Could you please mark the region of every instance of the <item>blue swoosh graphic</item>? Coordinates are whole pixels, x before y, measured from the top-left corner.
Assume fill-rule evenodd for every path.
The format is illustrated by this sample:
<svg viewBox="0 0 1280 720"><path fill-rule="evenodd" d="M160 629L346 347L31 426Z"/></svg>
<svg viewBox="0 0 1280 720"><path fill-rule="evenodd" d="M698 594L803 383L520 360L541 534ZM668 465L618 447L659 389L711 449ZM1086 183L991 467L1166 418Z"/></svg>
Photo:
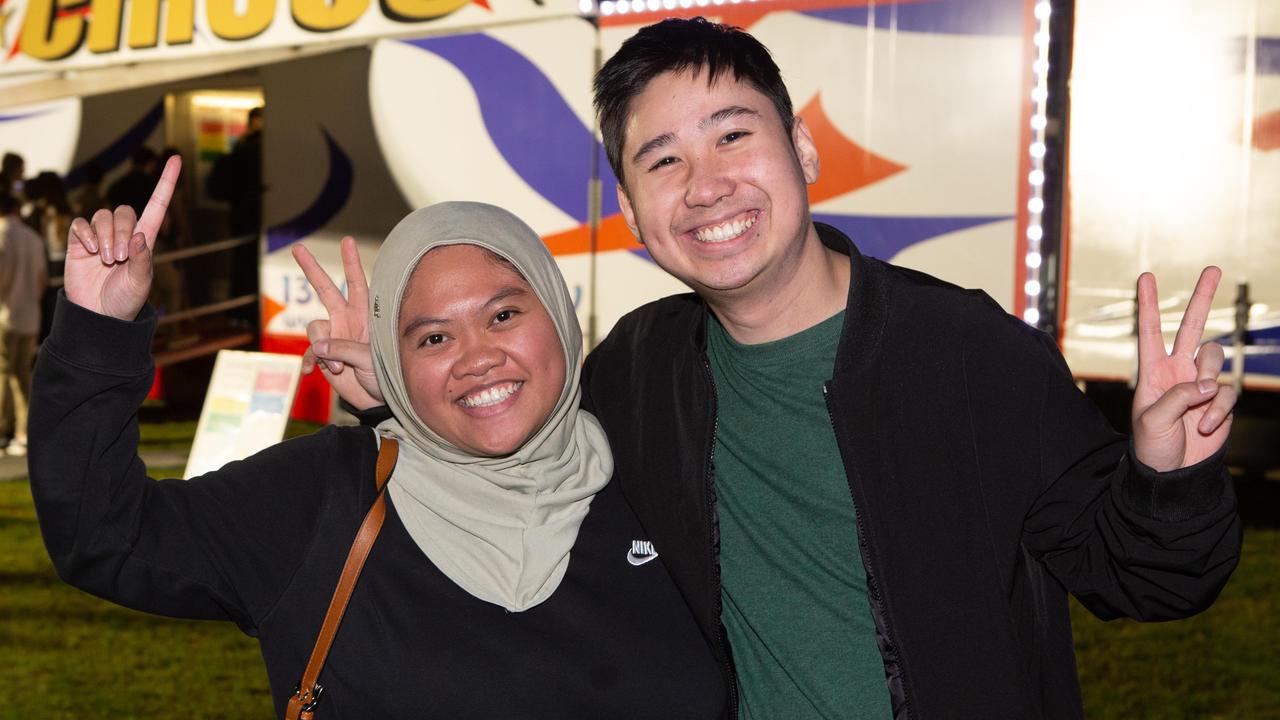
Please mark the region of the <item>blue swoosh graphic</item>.
<svg viewBox="0 0 1280 720"><path fill-rule="evenodd" d="M966 216L944 217L880 216L825 214L813 213L812 220L835 227L853 240L862 254L888 261L911 246L940 235L996 222L1010 220L1014 216ZM630 250L636 256L652 262L652 258L644 248Z"/></svg>
<svg viewBox="0 0 1280 720"><path fill-rule="evenodd" d="M406 43L437 55L452 64L467 77L477 96L486 130L494 143L513 170L529 185L563 212L581 223L588 221L588 182L590 178L590 153L593 141L591 131L582 123L547 77L530 61L511 47L487 35L478 33L413 40ZM606 162L602 164L602 217L619 212L613 189L616 181Z"/></svg>
<svg viewBox="0 0 1280 720"><path fill-rule="evenodd" d="M0 122L7 122L20 120L43 115L53 111L47 109L43 110L7 115L0 115Z"/></svg>
<svg viewBox="0 0 1280 720"><path fill-rule="evenodd" d="M928 239L953 232L996 222L1012 219L1012 215L998 216L956 216L952 217L843 215L813 213L813 221L828 224L840 230L852 239L863 254L885 260L890 260L905 249Z"/></svg>
<svg viewBox="0 0 1280 720"><path fill-rule="evenodd" d="M329 172L323 187L311 205L294 217L267 229L267 252L273 252L312 234L324 226L338 214L348 201L352 191L354 174L351 159L322 126L322 132L328 148Z"/></svg>
<svg viewBox="0 0 1280 720"><path fill-rule="evenodd" d="M145 115L108 146L89 159L72 169L64 179L65 186L69 191L85 183L85 168L95 161L105 174L128 159L136 149L148 140L163 120L164 116L163 100L155 104Z"/></svg>
<svg viewBox="0 0 1280 720"><path fill-rule="evenodd" d="M1023 0L934 0L930 2L903 4L878 4L874 7L859 7L837 8L809 11L803 14L835 22L866 27L872 23L879 29L894 27L901 31L927 33L964 35L1017 36L1023 34L1025 5Z"/></svg>
<svg viewBox="0 0 1280 720"><path fill-rule="evenodd" d="M1275 75L1280 74L1280 37L1259 36L1254 39L1254 68L1259 75ZM1248 38L1243 37L1233 40L1230 50L1234 60L1236 72L1240 73L1244 72L1248 56Z"/></svg>
<svg viewBox="0 0 1280 720"><path fill-rule="evenodd" d="M1280 376L1280 323L1268 326L1248 328L1245 335L1245 348L1255 348L1254 353L1246 353L1244 361L1245 373ZM1212 339L1225 347L1231 347L1232 339L1230 335L1223 335ZM1229 373L1233 366L1233 358L1226 358L1222 372Z"/></svg>

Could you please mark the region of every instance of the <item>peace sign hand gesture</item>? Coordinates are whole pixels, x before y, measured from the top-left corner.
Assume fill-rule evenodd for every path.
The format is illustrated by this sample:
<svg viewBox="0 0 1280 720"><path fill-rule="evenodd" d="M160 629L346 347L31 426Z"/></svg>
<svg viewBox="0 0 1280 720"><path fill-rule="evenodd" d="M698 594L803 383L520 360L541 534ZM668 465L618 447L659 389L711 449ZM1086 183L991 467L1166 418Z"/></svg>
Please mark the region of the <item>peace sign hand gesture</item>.
<svg viewBox="0 0 1280 720"><path fill-rule="evenodd" d="M307 335L312 344L304 355L302 371L306 375L319 366L325 378L340 396L354 407L361 410L385 404L374 373L368 327L368 286L354 238L347 236L342 239L341 251L348 292L345 298L330 277L306 248L300 244L293 245L292 254L329 314L328 320L314 320L308 324Z"/></svg>
<svg viewBox="0 0 1280 720"><path fill-rule="evenodd" d="M1195 464L1213 455L1226 443L1237 395L1233 387L1216 382L1224 361L1223 349L1218 343L1200 343L1212 301L1221 277L1220 268L1210 266L1203 270L1181 321L1171 353L1165 351L1155 278L1146 272L1138 279L1138 378L1132 413L1134 446L1137 459L1156 471L1165 472Z"/></svg>
<svg viewBox="0 0 1280 720"><path fill-rule="evenodd" d="M118 206L114 212L102 208L93 215L92 223L77 217L70 227L64 273L64 285L69 300L94 312L128 321L134 320L149 296L153 273L152 252L181 168L181 157L176 155L169 159L139 220L129 206Z"/></svg>

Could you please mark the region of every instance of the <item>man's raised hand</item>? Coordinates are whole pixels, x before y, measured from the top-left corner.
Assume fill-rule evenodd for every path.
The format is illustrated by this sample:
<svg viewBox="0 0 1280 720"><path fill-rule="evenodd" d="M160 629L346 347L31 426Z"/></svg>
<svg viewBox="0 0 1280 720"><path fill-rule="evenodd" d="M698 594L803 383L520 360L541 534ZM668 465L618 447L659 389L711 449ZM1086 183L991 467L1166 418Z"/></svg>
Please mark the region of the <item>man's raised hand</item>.
<svg viewBox="0 0 1280 720"><path fill-rule="evenodd" d="M1212 301L1221 277L1221 270L1211 266L1202 272L1178 329L1172 352L1166 353L1163 337L1155 277L1145 272L1138 281L1138 377L1132 413L1134 446L1138 460L1155 470L1163 472L1193 465L1213 455L1225 444L1237 395L1231 386L1217 384L1224 360L1223 348L1217 343L1200 344Z"/></svg>
<svg viewBox="0 0 1280 720"><path fill-rule="evenodd" d="M368 328L368 288L356 243L351 236L342 239L341 251L348 292L345 298L329 276L305 247L300 244L293 245L292 254L330 316L327 320L314 320L308 324L307 332L311 345L304 355L302 371L306 375L319 365L325 377L341 398L360 411L384 404L373 367Z"/></svg>
<svg viewBox="0 0 1280 720"><path fill-rule="evenodd" d="M140 220L127 205L114 210L99 209L90 221L78 217L71 223L64 273L65 290L70 301L97 313L129 321L134 320L145 303L150 291L153 273L152 256L158 230L163 222L181 167L181 157L176 155L168 160Z"/></svg>

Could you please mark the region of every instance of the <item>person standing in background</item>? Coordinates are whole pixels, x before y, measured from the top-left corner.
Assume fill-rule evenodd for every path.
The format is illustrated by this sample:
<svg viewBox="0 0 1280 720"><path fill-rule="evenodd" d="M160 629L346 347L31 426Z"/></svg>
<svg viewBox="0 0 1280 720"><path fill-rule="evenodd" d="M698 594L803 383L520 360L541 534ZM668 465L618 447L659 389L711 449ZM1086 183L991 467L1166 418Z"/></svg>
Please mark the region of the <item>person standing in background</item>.
<svg viewBox="0 0 1280 720"><path fill-rule="evenodd" d="M105 173L101 165L96 161L89 161L84 167L84 183L73 194L71 200L72 208L75 216L91 217L99 209L109 207L103 192L102 185Z"/></svg>
<svg viewBox="0 0 1280 720"><path fill-rule="evenodd" d="M13 152L6 152L0 162L0 193L9 195L21 202L24 196L25 159L20 155Z"/></svg>
<svg viewBox="0 0 1280 720"><path fill-rule="evenodd" d="M12 418L7 413L0 413L0 437L11 438L4 450L5 455L25 457L27 446L27 417L33 365L41 317L40 307L41 297L47 285L47 262L44 240L23 222L20 215L20 202L9 194L0 194L0 407L12 405Z"/></svg>
<svg viewBox="0 0 1280 720"><path fill-rule="evenodd" d="M224 170L214 170L225 178L221 188L210 190L218 193L217 199L224 200L230 204L229 229L231 236L236 237L259 233L262 226L262 134L265 124L265 107L255 107L248 112L246 132L236 143L230 154L220 160L218 164L225 164Z"/></svg>
<svg viewBox="0 0 1280 720"><path fill-rule="evenodd" d="M140 215L148 201L157 176L157 156L155 151L142 144L134 150L131 159L130 171L110 185L107 191L107 198L109 206L127 205L132 208L136 216Z"/></svg>

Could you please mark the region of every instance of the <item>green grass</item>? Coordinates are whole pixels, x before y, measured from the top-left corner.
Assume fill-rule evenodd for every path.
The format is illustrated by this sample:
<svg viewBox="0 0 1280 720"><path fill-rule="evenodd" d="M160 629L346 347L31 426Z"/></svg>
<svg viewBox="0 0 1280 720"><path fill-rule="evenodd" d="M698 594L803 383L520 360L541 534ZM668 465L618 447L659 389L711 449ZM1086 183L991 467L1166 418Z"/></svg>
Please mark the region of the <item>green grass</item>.
<svg viewBox="0 0 1280 720"><path fill-rule="evenodd" d="M27 482L0 482L0 719L247 718L271 718L273 713L258 645L229 623L169 620L123 609L66 586L58 580L43 549ZM1211 718L1280 719L1280 531L1276 527L1278 493L1268 493L1266 522L1248 527L1240 566L1215 606L1198 617L1174 623L1142 624L1126 621L1102 623L1075 605L1073 619L1086 712L1091 719L1146 718L1169 720ZM189 445L195 426L193 421L143 426L144 444L156 449ZM316 426L291 423L288 436L306 433ZM181 469L152 469L155 476L175 476ZM1257 514L1257 499L1241 505Z"/></svg>
<svg viewBox="0 0 1280 720"><path fill-rule="evenodd" d="M42 545L27 482L0 482L0 666L0 718L70 720L179 717L190 718L271 718L273 713L263 665L255 642L230 623L170 620L121 608L64 585L55 575ZM182 469L156 470L157 475L176 476Z"/></svg>
<svg viewBox="0 0 1280 720"><path fill-rule="evenodd" d="M1222 718L1261 720L1280 718L1280 529L1247 526L1241 562L1219 599L1207 612L1189 619L1170 623L1141 623L1125 620L1103 623L1073 601L1072 616L1078 663L1087 716L1095 720L1147 718L1166 720Z"/></svg>

